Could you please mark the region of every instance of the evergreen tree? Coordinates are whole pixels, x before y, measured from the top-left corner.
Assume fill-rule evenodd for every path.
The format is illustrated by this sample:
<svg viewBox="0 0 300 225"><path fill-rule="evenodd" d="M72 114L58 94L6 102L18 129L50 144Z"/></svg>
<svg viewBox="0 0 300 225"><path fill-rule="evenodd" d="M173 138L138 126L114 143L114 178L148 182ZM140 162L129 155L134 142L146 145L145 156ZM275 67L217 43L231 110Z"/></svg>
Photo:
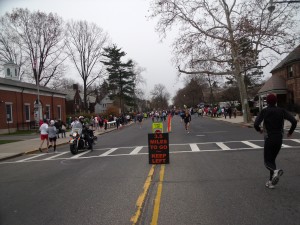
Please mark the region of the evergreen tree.
<svg viewBox="0 0 300 225"><path fill-rule="evenodd" d="M104 48L104 52L103 56L107 57L108 60L103 62L109 74L107 81L108 82L110 94L109 97L114 100L119 101L119 106L124 113L125 111L125 105L130 106L134 106L134 98L135 82L136 76L134 72L134 65L132 60L128 60L127 62L123 63L121 59L123 57L127 54L115 45L111 46L113 47Z"/></svg>

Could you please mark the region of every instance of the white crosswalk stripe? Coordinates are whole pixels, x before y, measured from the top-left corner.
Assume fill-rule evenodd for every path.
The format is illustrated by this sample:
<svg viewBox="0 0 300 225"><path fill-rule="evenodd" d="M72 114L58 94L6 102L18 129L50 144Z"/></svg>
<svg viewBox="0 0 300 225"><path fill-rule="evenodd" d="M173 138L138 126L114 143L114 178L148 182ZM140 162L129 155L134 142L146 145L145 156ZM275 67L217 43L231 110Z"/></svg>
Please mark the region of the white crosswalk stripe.
<svg viewBox="0 0 300 225"><path fill-rule="evenodd" d="M298 139L290 139L295 142L300 143L300 140Z"/></svg>
<svg viewBox="0 0 300 225"><path fill-rule="evenodd" d="M199 146L198 148L197 144L190 144L190 147L193 152L197 152L200 151Z"/></svg>
<svg viewBox="0 0 300 225"><path fill-rule="evenodd" d="M55 154L55 155L45 159L43 160L49 160L60 157L61 156L70 152L61 152L63 153Z"/></svg>
<svg viewBox="0 0 300 225"><path fill-rule="evenodd" d="M261 148L261 146L259 146L248 141L243 141L241 142L253 148Z"/></svg>
<svg viewBox="0 0 300 225"><path fill-rule="evenodd" d="M148 155L148 151L144 151L146 149L148 150L148 146L131 146L125 147L98 149L94 149L94 151L90 151L90 150L82 152L76 155L72 155L69 151L59 153L55 153L54 155L46 153L37 154L33 156L29 155L19 156L22 157L27 157L20 160L14 161L9 161L0 162L0 164L11 163L33 162L40 161L60 160L85 159L101 157L114 157L144 155ZM238 141L216 142L185 143L179 144L170 144L169 149L170 154L177 153L207 152L216 151L227 151L257 149L263 149L263 140L248 140L246 141ZM282 141L286 142L281 146L284 148L289 148L300 149L300 139L285 139ZM98 156L97 152L102 151L103 153ZM143 153L141 151L144 149Z"/></svg>
<svg viewBox="0 0 300 225"><path fill-rule="evenodd" d="M100 155L101 157L106 156L107 156L117 150L119 148L113 148L104 153Z"/></svg>
<svg viewBox="0 0 300 225"><path fill-rule="evenodd" d="M89 150L84 152L83 152L72 157L70 158L74 159L78 158L86 154L91 152L91 150Z"/></svg>
<svg viewBox="0 0 300 225"><path fill-rule="evenodd" d="M136 147L133 151L128 154L132 155L136 155L137 154L142 150L143 146L138 146L140 147Z"/></svg>
<svg viewBox="0 0 300 225"><path fill-rule="evenodd" d="M23 162L27 161L40 157L44 155L46 155L46 153L44 153L42 154L36 155L32 157L17 161L18 162Z"/></svg>
<svg viewBox="0 0 300 225"><path fill-rule="evenodd" d="M223 150L230 150L230 148L222 142L216 142L217 145Z"/></svg>

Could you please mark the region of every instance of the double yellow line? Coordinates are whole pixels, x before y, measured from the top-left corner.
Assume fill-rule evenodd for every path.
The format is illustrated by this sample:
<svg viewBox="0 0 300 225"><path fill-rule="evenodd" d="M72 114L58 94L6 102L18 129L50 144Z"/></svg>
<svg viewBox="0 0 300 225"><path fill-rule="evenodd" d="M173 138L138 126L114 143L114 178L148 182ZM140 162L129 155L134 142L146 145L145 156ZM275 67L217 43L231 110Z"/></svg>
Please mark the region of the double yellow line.
<svg viewBox="0 0 300 225"><path fill-rule="evenodd" d="M134 225L138 222L141 215L142 209L143 206L149 189L152 181L156 165L152 165L146 180L144 184L143 191L139 196L137 202L136 201L137 210L135 214L131 219L132 225ZM165 166L163 163L160 168L159 179L158 187L155 199L151 224L152 225L157 225L159 213L160 203L162 191L163 180L164 178Z"/></svg>

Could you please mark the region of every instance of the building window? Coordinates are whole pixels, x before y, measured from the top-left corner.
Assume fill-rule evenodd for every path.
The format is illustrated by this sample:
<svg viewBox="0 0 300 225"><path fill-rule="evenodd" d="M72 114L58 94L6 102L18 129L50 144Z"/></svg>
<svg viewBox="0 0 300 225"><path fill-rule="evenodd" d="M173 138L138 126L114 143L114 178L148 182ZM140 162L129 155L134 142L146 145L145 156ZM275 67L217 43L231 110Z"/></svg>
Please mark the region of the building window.
<svg viewBox="0 0 300 225"><path fill-rule="evenodd" d="M294 77L293 76L293 70L292 66L288 66L288 78Z"/></svg>
<svg viewBox="0 0 300 225"><path fill-rule="evenodd" d="M11 76L10 69L11 68L7 68L7 76Z"/></svg>
<svg viewBox="0 0 300 225"><path fill-rule="evenodd" d="M17 77L17 69L15 69L15 77Z"/></svg>
<svg viewBox="0 0 300 225"><path fill-rule="evenodd" d="M50 105L46 105L45 112L46 119L50 119Z"/></svg>
<svg viewBox="0 0 300 225"><path fill-rule="evenodd" d="M28 122L30 121L30 105L29 104L25 104L25 111L24 109L25 113L25 121Z"/></svg>
<svg viewBox="0 0 300 225"><path fill-rule="evenodd" d="M12 107L12 103L6 103L6 118L7 122L13 123L11 122L13 122Z"/></svg>
<svg viewBox="0 0 300 225"><path fill-rule="evenodd" d="M59 104L57 107L57 111L58 115L57 113L57 119L61 120L61 107Z"/></svg>

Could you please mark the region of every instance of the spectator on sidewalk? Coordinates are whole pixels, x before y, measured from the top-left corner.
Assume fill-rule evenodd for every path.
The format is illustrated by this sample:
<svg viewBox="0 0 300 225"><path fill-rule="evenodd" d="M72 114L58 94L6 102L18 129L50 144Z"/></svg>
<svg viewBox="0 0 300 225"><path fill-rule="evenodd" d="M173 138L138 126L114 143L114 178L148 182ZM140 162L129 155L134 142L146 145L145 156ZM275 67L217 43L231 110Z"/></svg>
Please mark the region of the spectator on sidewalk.
<svg viewBox="0 0 300 225"><path fill-rule="evenodd" d="M47 149L46 147L47 151L45 152L48 152L49 143L47 130L48 128L47 120L45 119L44 118L43 123L40 127L39 129L40 131L40 135L41 143L39 149L40 152L42 152L42 149L44 141L46 140L47 144Z"/></svg>
<svg viewBox="0 0 300 225"><path fill-rule="evenodd" d="M100 116L99 115L99 119L98 119L100 131L102 131L103 130L104 122L103 118Z"/></svg>
<svg viewBox="0 0 300 225"><path fill-rule="evenodd" d="M105 117L104 119L104 130L106 131L108 127L108 121Z"/></svg>
<svg viewBox="0 0 300 225"><path fill-rule="evenodd" d="M56 142L57 136L55 135L57 135L56 131L56 127L54 126L55 122L54 120L51 120L49 126L47 130L49 138L50 143L49 147L50 149L53 145L54 151L55 153L56 151Z"/></svg>
<svg viewBox="0 0 300 225"><path fill-rule="evenodd" d="M64 138L62 137L66 138L66 124L63 122L61 122L61 137Z"/></svg>
<svg viewBox="0 0 300 225"><path fill-rule="evenodd" d="M232 111L233 111L233 115L235 119L237 115L237 110L235 106Z"/></svg>
<svg viewBox="0 0 300 225"><path fill-rule="evenodd" d="M269 94L266 99L268 106L262 110L255 120L254 127L258 132L265 134L264 151L264 162L266 167L270 172L270 176L268 180L265 185L267 188L274 189L279 180L279 177L283 175L283 169L277 169L275 161L278 154L280 150L282 145L284 122L285 119L291 122L291 126L287 134L287 138L291 136L296 127L297 123L296 119L289 113L284 109L276 106L277 101L277 97L273 94ZM259 126L264 120L263 129Z"/></svg>
<svg viewBox="0 0 300 225"><path fill-rule="evenodd" d="M59 138L59 134L61 130L61 126L60 121L55 119L54 121L55 121L54 125L56 128L57 140Z"/></svg>
<svg viewBox="0 0 300 225"><path fill-rule="evenodd" d="M230 120L232 116L232 109L230 105L227 110L227 111L229 118Z"/></svg>

